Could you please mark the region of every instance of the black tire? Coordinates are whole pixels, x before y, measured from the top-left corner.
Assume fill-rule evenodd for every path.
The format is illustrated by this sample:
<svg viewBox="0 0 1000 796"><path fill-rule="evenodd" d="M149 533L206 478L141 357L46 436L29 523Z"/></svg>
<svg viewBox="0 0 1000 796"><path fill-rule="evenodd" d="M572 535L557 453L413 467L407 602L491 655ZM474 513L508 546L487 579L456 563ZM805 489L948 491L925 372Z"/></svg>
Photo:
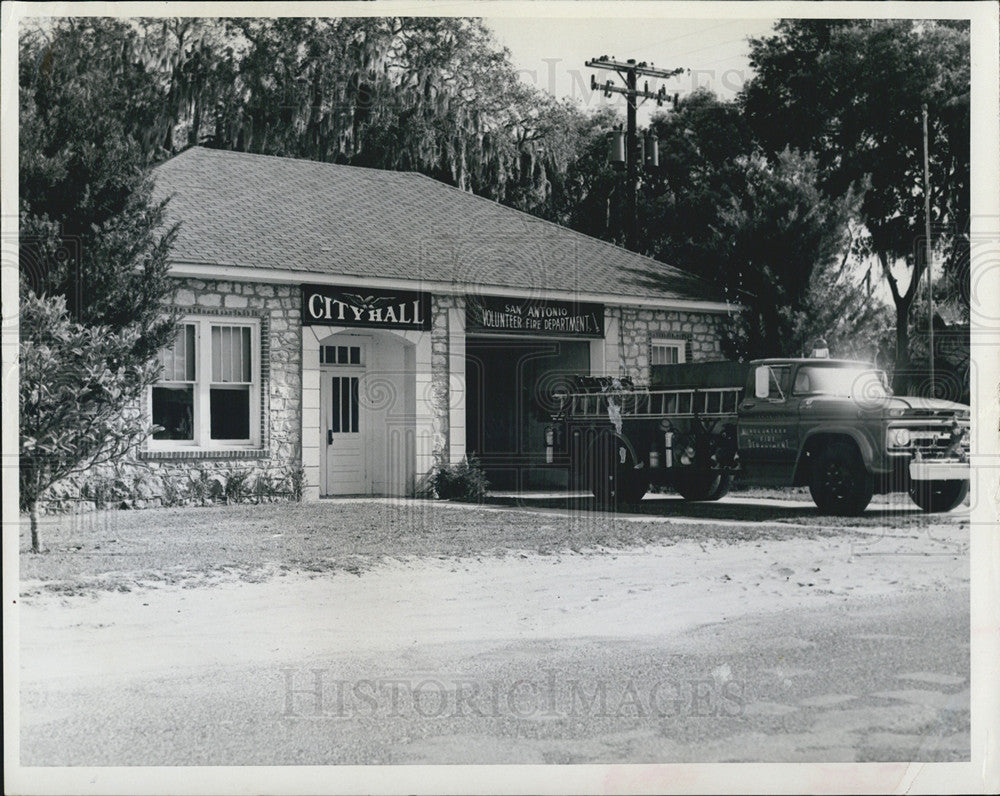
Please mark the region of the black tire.
<svg viewBox="0 0 1000 796"><path fill-rule="evenodd" d="M586 476L597 503L602 506L612 508L631 503L638 503L647 492L650 481L649 474L643 462L636 461L631 447L623 437L608 435L596 440L590 451L586 468Z"/></svg>
<svg viewBox="0 0 1000 796"><path fill-rule="evenodd" d="M674 475L674 487L677 492L688 501L715 501L726 495L731 487L733 478L732 474L719 472L690 470L679 470Z"/></svg>
<svg viewBox="0 0 1000 796"><path fill-rule="evenodd" d="M822 512L840 516L855 516L864 512L874 494L874 478L866 469L857 448L850 442L836 441L825 447L820 453L812 469L809 486L811 495L816 505Z"/></svg>
<svg viewBox="0 0 1000 796"><path fill-rule="evenodd" d="M644 467L634 467L629 471L624 471L619 474L618 489L618 496L620 504L635 504L640 502L648 490L650 482L649 473Z"/></svg>
<svg viewBox="0 0 1000 796"><path fill-rule="evenodd" d="M969 480L941 480L939 481L911 481L909 492L912 499L920 508L929 513L935 513L951 511L964 501L969 491Z"/></svg>

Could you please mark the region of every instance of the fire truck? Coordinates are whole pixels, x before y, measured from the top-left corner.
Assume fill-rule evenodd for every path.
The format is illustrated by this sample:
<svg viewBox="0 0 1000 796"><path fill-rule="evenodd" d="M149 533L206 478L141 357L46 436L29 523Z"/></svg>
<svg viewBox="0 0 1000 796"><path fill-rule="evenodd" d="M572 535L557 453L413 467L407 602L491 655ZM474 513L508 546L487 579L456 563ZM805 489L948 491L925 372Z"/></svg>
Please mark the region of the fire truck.
<svg viewBox="0 0 1000 796"><path fill-rule="evenodd" d="M946 400L892 395L885 373L866 362L812 357L756 360L748 363L714 362L652 366L649 386L637 386L627 379L573 375L548 398L552 422L546 430L546 465L569 470L571 488L591 491L600 504L613 506L638 502L653 485L672 488L688 501L714 501L726 495L737 473L742 484L775 487L807 486L819 511L831 515L859 515L877 493L906 492L924 512L947 512L963 502L969 491L970 407Z"/></svg>

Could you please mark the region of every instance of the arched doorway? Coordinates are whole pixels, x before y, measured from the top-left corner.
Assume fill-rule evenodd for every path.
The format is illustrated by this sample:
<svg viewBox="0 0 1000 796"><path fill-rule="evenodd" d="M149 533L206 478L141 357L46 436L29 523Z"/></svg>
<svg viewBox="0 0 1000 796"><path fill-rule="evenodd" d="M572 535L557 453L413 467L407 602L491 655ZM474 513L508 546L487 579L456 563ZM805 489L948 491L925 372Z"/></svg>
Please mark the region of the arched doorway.
<svg viewBox="0 0 1000 796"><path fill-rule="evenodd" d="M319 339L319 491L321 496L367 495L407 495L413 492L416 453L415 408L415 344L392 332L351 330L336 332Z"/></svg>

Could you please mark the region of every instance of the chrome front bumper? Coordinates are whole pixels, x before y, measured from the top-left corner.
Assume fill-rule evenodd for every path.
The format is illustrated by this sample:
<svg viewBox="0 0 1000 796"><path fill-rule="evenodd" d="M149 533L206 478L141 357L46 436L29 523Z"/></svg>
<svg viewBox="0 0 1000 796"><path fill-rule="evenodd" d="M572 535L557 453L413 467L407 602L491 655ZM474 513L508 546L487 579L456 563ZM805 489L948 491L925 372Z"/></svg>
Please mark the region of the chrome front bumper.
<svg viewBox="0 0 1000 796"><path fill-rule="evenodd" d="M909 465L909 473L911 480L920 481L959 480L970 480L970 467L968 463L958 462L912 461Z"/></svg>

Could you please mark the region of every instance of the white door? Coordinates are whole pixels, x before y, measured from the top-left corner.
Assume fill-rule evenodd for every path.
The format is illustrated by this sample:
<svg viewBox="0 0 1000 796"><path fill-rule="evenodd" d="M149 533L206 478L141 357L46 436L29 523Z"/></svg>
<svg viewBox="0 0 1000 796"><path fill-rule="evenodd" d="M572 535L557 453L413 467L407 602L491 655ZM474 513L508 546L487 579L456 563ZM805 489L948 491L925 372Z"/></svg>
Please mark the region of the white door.
<svg viewBox="0 0 1000 796"><path fill-rule="evenodd" d="M325 466L325 495L367 494L371 492L367 469L365 438L367 434L367 415L359 398L359 387L365 372L366 345L362 339L352 337L338 340L337 344L321 346L320 356L321 370L321 393L322 421L321 426L323 458Z"/></svg>

